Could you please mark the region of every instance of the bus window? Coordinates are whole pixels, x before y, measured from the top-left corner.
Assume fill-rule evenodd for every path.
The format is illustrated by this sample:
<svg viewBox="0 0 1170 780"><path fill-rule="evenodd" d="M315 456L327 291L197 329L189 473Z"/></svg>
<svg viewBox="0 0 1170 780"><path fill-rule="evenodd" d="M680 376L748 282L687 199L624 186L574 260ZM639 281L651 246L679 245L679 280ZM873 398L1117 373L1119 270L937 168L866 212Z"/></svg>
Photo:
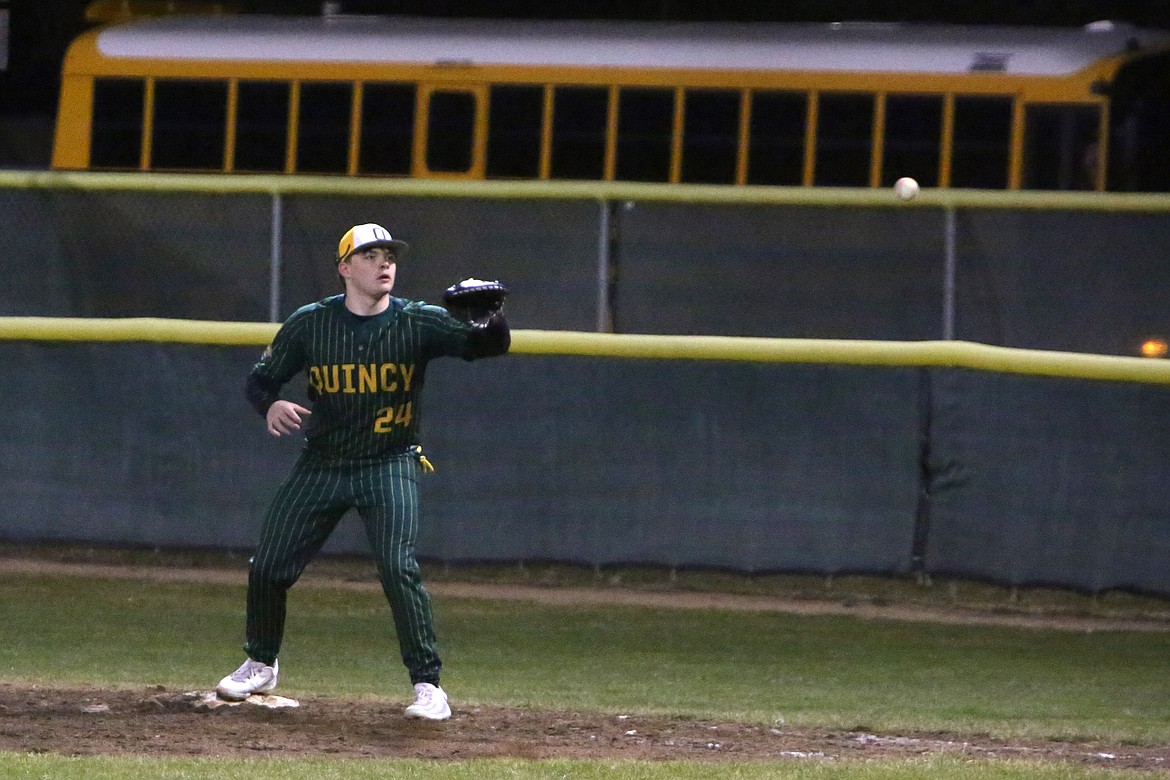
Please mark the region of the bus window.
<svg viewBox="0 0 1170 780"><path fill-rule="evenodd" d="M555 90L551 166L552 178L600 180L604 178L605 150L608 109L608 90L603 87L560 87Z"/></svg>
<svg viewBox="0 0 1170 780"><path fill-rule="evenodd" d="M730 184L735 182L739 132L741 92L727 90L688 90L685 94L681 181L685 182Z"/></svg>
<svg viewBox="0 0 1170 780"><path fill-rule="evenodd" d="M666 182L670 179L671 145L674 113L674 89L622 88L619 97L616 169L615 178L619 180Z"/></svg>
<svg viewBox="0 0 1170 780"><path fill-rule="evenodd" d="M1170 145L1166 141L1170 136L1170 103L1165 99L1170 93L1170 52L1139 59L1122 66L1110 89L1108 175L1107 188L1116 191L1144 191L1163 192L1170 191Z"/></svg>
<svg viewBox="0 0 1170 780"><path fill-rule="evenodd" d="M151 169L164 169L223 170L226 132L227 85L224 81L160 80L155 81L153 133L151 144Z"/></svg>
<svg viewBox="0 0 1170 780"><path fill-rule="evenodd" d="M785 92L757 91L752 94L747 183L766 185L797 185L802 184L804 152L804 142L808 100L808 94L801 92Z"/></svg>
<svg viewBox="0 0 1170 780"><path fill-rule="evenodd" d="M355 51L336 50L340 20L313 14L284 17L250 13L236 17L165 14L147 19L121 18L75 39L62 63L51 165L62 170L215 169L216 140L223 134L224 170L291 173L302 171L440 178L619 180L765 186L845 185L886 186L899 175L913 176L926 186L998 189L1077 187L1097 143L1107 141L1094 184L1117 190L1170 190L1170 32L1124 24L1029 28L893 25L879 27L773 23L732 28L722 23L684 22L623 26L616 49L611 25L551 19L537 25L499 18L471 37L461 22L366 15L353 28ZM175 81L227 81L225 106L213 92ZM196 120L190 127L179 121L187 88Z"/></svg>
<svg viewBox="0 0 1170 780"><path fill-rule="evenodd" d="M816 137L816 161L814 183L818 185L863 187L869 185L870 168L873 140L874 95L867 94L835 93L828 92L820 94Z"/></svg>
<svg viewBox="0 0 1170 780"><path fill-rule="evenodd" d="M1024 188L1052 190L1096 189L1099 158L1098 140L1101 118L1099 106L1091 105L1030 104L1025 107Z"/></svg>
<svg viewBox="0 0 1170 780"><path fill-rule="evenodd" d="M304 173L347 173L348 165L353 87L348 83L326 82L303 82L301 86L297 127L297 171Z"/></svg>
<svg viewBox="0 0 1170 780"><path fill-rule="evenodd" d="M950 187L1004 189L1008 186L1012 115L1012 101L1011 97L956 96L955 100L952 162Z"/></svg>
<svg viewBox="0 0 1170 780"><path fill-rule="evenodd" d="M540 86L493 86L489 98L489 129L486 173L489 178L539 178L544 89Z"/></svg>
<svg viewBox="0 0 1170 780"><path fill-rule="evenodd" d="M242 81L238 84L238 100L233 170L257 172L283 172L285 168L288 128L290 85L286 82Z"/></svg>
<svg viewBox="0 0 1170 780"><path fill-rule="evenodd" d="M427 171L437 173L468 173L472 168L474 157L476 102L475 95L469 91L435 90L429 93L426 140L425 167Z"/></svg>
<svg viewBox="0 0 1170 780"><path fill-rule="evenodd" d="M402 83L367 83L363 86L361 138L361 148L359 158L359 172L369 174L394 175L408 175L411 170L411 155L415 114L416 90L414 85Z"/></svg>
<svg viewBox="0 0 1170 780"><path fill-rule="evenodd" d="M891 95L886 98L886 120L884 136L882 186L891 186L899 177L908 176L916 179L922 186L933 187L938 185L943 108L943 96Z"/></svg>
<svg viewBox="0 0 1170 780"><path fill-rule="evenodd" d="M93 112L93 123L90 151L90 167L97 169L136 169L140 166L145 93L144 82L140 79L96 79L94 83Z"/></svg>

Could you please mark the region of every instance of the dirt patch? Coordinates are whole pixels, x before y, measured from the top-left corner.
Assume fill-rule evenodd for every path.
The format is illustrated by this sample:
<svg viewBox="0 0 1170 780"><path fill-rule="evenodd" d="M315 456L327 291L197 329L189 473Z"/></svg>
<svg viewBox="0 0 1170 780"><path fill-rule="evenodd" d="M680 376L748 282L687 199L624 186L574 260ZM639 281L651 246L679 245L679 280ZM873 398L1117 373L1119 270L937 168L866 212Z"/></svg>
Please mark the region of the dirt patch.
<svg viewBox="0 0 1170 780"><path fill-rule="evenodd" d="M451 720L441 723L416 722L402 717L403 702L302 697L298 708L273 710L254 706L200 708L197 703L203 692L175 691L160 687L135 690L32 687L0 683L0 750L71 755L202 756L242 757L259 755L457 760L491 757L654 760L814 760L908 757L948 754L985 758L1015 758L1154 770L1165 769L1170 758L1170 747L1140 747L1068 742L1010 742L969 735L943 734L877 734L858 732L812 731L738 723L660 717L457 706Z"/></svg>

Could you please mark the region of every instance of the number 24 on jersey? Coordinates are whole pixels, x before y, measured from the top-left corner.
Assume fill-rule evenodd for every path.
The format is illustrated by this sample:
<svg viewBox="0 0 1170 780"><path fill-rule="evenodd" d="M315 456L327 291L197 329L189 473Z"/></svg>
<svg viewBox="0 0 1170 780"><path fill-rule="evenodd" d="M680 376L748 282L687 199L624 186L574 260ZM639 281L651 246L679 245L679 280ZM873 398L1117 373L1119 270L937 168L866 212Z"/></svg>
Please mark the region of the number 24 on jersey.
<svg viewBox="0 0 1170 780"><path fill-rule="evenodd" d="M409 426L413 420L412 401L407 401L396 407L392 406L384 407L378 410L374 422L373 429L375 433L390 433L395 425Z"/></svg>

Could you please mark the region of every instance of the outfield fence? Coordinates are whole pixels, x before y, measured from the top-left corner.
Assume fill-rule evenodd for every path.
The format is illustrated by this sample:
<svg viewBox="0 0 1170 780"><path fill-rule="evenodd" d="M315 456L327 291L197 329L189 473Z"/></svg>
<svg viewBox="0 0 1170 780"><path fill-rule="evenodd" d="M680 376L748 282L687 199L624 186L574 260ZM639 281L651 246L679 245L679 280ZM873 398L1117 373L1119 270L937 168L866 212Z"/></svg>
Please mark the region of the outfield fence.
<svg viewBox="0 0 1170 780"><path fill-rule="evenodd" d="M1170 362L1013 350L959 342L901 343L633 336L518 330L510 356L480 363L437 361L428 372L423 439L439 470L423 482L425 524L419 554L441 561L556 561L598 566L634 564L760 572L933 574L1019 585L1053 585L1094 592L1116 587L1170 596L1170 496ZM271 324L0 318L0 378L10 391L0 488L7 498L3 537L13 541L67 541L160 547L250 548L268 500L296 456L299 441L271 438L242 398L242 380L276 326ZM356 518L348 518L328 546L331 552L364 553L367 544Z"/></svg>
<svg viewBox="0 0 1170 780"><path fill-rule="evenodd" d="M927 190L911 202L872 189L690 186L570 182L467 182L317 177L0 172L0 220L11 227L0 240L9 267L0 294L0 316L143 317L233 322L281 321L301 304L340 291L332 260L338 237L354 223L376 221L413 245L399 269L399 293L431 301L451 282L469 275L506 280L514 291L508 310L518 328L634 334L899 341L956 340L1014 348L1134 357L1147 339L1170 339L1170 284L1165 247L1170 246L1170 195Z"/></svg>
<svg viewBox="0 0 1170 780"><path fill-rule="evenodd" d="M1170 596L1170 435L1170 362L1132 357L1142 341L1168 335L1170 200L1158 195L928 192L908 204L869 190L367 181L293 177L196 177L0 172L0 217L13 226L0 239L9 266L0 296L0 372L10 403L1 429L4 539L249 549L268 499L296 456L298 441L270 439L242 396L242 381L280 320L297 306L339 290L331 255L339 234L354 222L379 221L413 245L399 269L399 295L433 300L445 285L466 275L503 279L514 289L507 308L516 332L512 355L483 363L438 362L429 370L422 442L439 471L425 480L423 556L446 561L545 561L725 568L746 572L936 574L1018 585L1049 584L1095 592L1117 587ZM357 521L347 518L328 549L360 553L366 545Z"/></svg>

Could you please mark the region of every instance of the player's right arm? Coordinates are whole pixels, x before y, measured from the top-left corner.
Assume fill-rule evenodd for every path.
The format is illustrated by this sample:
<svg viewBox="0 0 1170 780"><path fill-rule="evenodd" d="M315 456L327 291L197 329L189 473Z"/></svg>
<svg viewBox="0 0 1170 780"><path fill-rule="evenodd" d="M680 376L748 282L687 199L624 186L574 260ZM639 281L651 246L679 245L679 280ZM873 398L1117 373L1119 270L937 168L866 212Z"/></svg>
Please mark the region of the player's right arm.
<svg viewBox="0 0 1170 780"><path fill-rule="evenodd" d="M306 417L312 413L309 409L287 400L277 400L269 408L266 414L267 431L274 436L279 436L300 430L303 417Z"/></svg>
<svg viewBox="0 0 1170 780"><path fill-rule="evenodd" d="M300 429L304 417L311 414L310 410L298 404L280 398L280 389L304 367L305 353L301 336L305 329L305 319L303 310L294 314L278 331L271 345L264 351L259 362L255 364L245 383L245 396L254 409L265 418L268 432L275 436L291 433Z"/></svg>

